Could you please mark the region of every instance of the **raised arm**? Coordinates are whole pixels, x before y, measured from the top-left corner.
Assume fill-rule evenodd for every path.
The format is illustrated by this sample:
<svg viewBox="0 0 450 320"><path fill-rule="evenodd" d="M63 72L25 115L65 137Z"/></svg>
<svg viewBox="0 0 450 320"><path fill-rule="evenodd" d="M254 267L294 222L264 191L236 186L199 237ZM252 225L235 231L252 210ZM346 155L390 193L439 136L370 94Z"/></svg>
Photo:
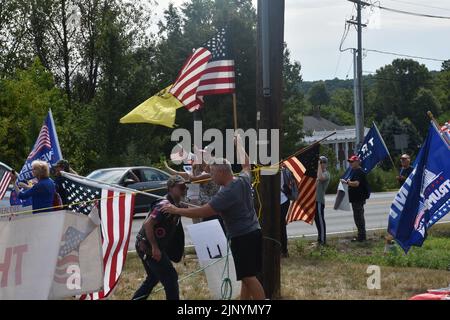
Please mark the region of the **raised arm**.
<svg viewBox="0 0 450 320"><path fill-rule="evenodd" d="M251 171L251 167L249 157L245 150L243 142L241 137L238 133L235 138L236 149L239 162L242 164L242 170L245 172L249 172Z"/></svg>
<svg viewBox="0 0 450 320"><path fill-rule="evenodd" d="M188 173L180 171L177 171L173 169L168 165L166 161L164 161L164 164L168 172L173 175L180 175L183 179L187 180L191 180L191 176Z"/></svg>

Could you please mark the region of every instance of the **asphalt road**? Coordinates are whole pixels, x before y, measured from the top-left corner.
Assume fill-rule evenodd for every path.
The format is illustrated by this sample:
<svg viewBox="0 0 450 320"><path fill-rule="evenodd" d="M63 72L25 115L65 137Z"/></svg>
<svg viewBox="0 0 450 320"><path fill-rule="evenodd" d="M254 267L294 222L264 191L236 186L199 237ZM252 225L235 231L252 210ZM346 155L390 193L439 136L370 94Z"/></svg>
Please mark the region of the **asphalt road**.
<svg viewBox="0 0 450 320"><path fill-rule="evenodd" d="M396 192L385 192L383 193L372 193L370 198L367 202L365 208L366 230L377 229L387 229L389 209ZM354 223L352 212L337 210L333 210L335 195L326 195L325 217L327 230L328 235L351 232L356 230ZM288 225L288 237L311 237L316 238L317 232L315 225L309 225L303 222L294 222ZM143 219L135 219L132 228L132 234L129 248L134 251L134 243L135 237L141 226ZM185 228L186 241L186 245L192 245L191 239L185 227L193 222L189 219L183 218L183 224ZM450 214L439 221L443 222L450 222Z"/></svg>

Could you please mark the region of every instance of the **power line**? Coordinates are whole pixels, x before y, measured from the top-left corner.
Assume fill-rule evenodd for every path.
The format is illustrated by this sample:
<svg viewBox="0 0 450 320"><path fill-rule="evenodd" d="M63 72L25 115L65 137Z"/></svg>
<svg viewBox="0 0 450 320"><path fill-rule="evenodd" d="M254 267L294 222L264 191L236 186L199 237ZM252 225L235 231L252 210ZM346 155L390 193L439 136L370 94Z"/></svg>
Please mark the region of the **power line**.
<svg viewBox="0 0 450 320"><path fill-rule="evenodd" d="M385 7L378 4L375 4L371 3L370 6L376 7L383 10L401 14L411 15L414 16L430 18L443 19L445 19L450 20L450 16L444 16L436 15L426 14L415 12L413 12L402 10L391 8Z"/></svg>
<svg viewBox="0 0 450 320"><path fill-rule="evenodd" d="M436 9L447 11L450 11L450 8L446 8L434 6L422 4L420 4L412 2L399 0L389 0L391 1L401 3L407 4L419 7L431 8Z"/></svg>
<svg viewBox="0 0 450 320"><path fill-rule="evenodd" d="M379 50L371 49L364 49L364 51L369 52L371 52L383 54L392 55L417 59L433 61L442 62L446 61L447 60L434 58L417 56L412 55L402 54L391 52Z"/></svg>

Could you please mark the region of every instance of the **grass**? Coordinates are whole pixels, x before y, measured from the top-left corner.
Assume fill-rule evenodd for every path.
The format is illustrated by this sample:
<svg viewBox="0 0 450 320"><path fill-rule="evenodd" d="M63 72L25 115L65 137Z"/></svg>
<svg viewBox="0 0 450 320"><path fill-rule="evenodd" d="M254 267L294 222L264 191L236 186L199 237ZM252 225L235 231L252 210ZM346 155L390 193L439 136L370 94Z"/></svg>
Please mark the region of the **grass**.
<svg viewBox="0 0 450 320"><path fill-rule="evenodd" d="M397 244L389 253L384 254L384 234L380 232L371 234L369 241L364 244L351 243L349 237L342 237L330 238L328 246L318 248L311 245L311 241L305 239L291 240L289 244L290 257L282 260L281 275L281 285L282 299L406 299L418 293L424 292L428 289L446 287L450 282L450 224L441 224L433 227L428 238L422 248L413 247L406 256ZM145 273L137 254L131 253L128 257L122 277L112 299L130 299L133 294L145 277ZM181 298L191 300L210 299L206 278L202 272L180 282L180 288ZM193 250L188 250L185 261L175 266L181 278L199 269L199 265ZM368 265L378 265L381 269L381 290L368 290L367 285L367 279L370 275L366 273ZM150 299L154 300L165 299L164 290L152 294Z"/></svg>

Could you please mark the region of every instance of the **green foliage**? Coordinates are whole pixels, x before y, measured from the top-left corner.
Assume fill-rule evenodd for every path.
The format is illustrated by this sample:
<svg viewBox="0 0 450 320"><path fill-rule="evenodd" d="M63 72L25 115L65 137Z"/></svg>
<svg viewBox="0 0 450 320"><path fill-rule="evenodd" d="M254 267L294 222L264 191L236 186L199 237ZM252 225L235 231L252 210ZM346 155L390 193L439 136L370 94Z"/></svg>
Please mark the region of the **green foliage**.
<svg viewBox="0 0 450 320"><path fill-rule="evenodd" d="M172 83L192 49L200 46L224 26L228 26L232 42L232 51L235 58L239 126L246 129L256 126L256 12L251 0L188 0L178 8L168 3L162 20L154 23L151 18L154 1L140 0L56 0L34 1L9 0L1 2L0 19L0 159L18 169L30 151L49 107L53 110L63 154L79 173L85 174L99 167L158 164L171 150L170 129L146 124L119 125L119 119L140 103ZM431 110L442 124L450 119L450 73L447 62L443 63L441 72L431 73L422 65L412 60L398 59L364 79L364 97L366 126L377 120L390 150L397 156L393 148L393 134L406 133L411 137L407 152L416 153L427 127L426 111ZM303 116L311 113L314 107L320 107L322 116L342 126L354 125L352 81L335 79L317 82L302 82L300 63L293 60L286 45L284 54L283 77L282 149L280 156L284 157L298 150L302 138ZM204 129L212 128L227 129L233 126L232 101L230 96L206 96L205 109L197 115L204 121ZM191 131L194 115L181 108L177 113L176 124ZM79 21L71 21L73 7L79 12ZM324 150L330 160L334 161L333 150ZM154 34L149 33L151 23L156 24L157 30ZM384 190L389 183L381 181ZM329 186L334 188L336 179Z"/></svg>
<svg viewBox="0 0 450 320"><path fill-rule="evenodd" d="M52 74L45 69L38 60L35 60L28 70L18 70L12 77L5 79L0 79L0 152L3 161L13 166L16 170L20 170L32 147L39 132L46 115L50 107L54 112L55 118L63 117L65 113L67 101L62 91L55 87Z"/></svg>
<svg viewBox="0 0 450 320"><path fill-rule="evenodd" d="M295 246L297 253L305 257L319 260L320 261L337 261L345 263L359 263L367 265L374 265L398 267L408 267L447 270L448 269L450 258L450 242L448 241L449 231L448 227L439 225L433 227L430 231L430 235L424 243L423 247L412 247L408 254L404 254L403 250L396 244L394 249L384 254L385 242L383 236L378 239L372 240L365 244L353 244L346 241L341 241L333 240L329 241L329 245L318 250L308 249L305 244L307 240L297 240Z"/></svg>
<svg viewBox="0 0 450 320"><path fill-rule="evenodd" d="M330 102L330 96L325 84L323 81L321 81L312 86L308 93L308 101L313 107L328 105Z"/></svg>
<svg viewBox="0 0 450 320"><path fill-rule="evenodd" d="M393 113L384 119L381 123L379 127L380 132L385 141L386 145L392 156L399 155L402 151L410 154L414 154L417 152L420 145L424 139L424 135L420 135L412 122L408 119L399 120ZM394 135L400 135L404 134L408 136L408 147L404 150L396 150L395 145ZM422 121L428 125L429 121Z"/></svg>

